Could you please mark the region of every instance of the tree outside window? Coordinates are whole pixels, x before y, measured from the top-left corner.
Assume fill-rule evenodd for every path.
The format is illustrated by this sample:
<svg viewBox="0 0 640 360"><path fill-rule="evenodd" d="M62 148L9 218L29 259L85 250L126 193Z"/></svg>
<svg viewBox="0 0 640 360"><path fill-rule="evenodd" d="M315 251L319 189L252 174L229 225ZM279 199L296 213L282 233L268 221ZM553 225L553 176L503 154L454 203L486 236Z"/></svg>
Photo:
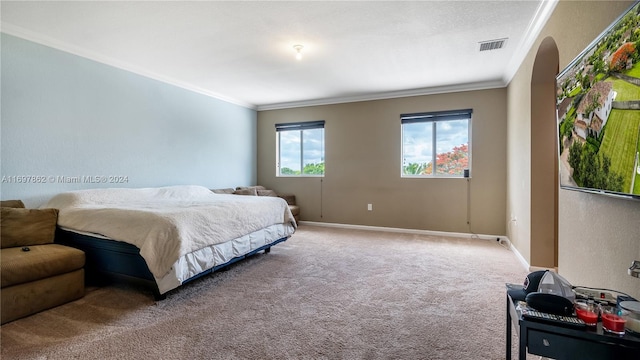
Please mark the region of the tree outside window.
<svg viewBox="0 0 640 360"><path fill-rule="evenodd" d="M278 145L277 164L277 176L324 176L324 121L312 121L310 122L292 123L276 124L277 141Z"/></svg>

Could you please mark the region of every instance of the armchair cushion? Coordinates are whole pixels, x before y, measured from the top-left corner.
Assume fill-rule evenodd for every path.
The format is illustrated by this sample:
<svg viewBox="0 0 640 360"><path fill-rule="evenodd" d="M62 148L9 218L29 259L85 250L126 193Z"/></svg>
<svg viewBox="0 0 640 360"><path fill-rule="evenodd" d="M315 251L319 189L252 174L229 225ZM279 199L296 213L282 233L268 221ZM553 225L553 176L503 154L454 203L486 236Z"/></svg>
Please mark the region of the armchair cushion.
<svg viewBox="0 0 640 360"><path fill-rule="evenodd" d="M296 196L293 194L279 194L278 196L282 198L290 205L296 205Z"/></svg>
<svg viewBox="0 0 640 360"><path fill-rule="evenodd" d="M0 207L20 208L25 208L25 207L24 203L20 200L2 200L4 201L0 201Z"/></svg>
<svg viewBox="0 0 640 360"><path fill-rule="evenodd" d="M30 246L30 251L22 251L21 247L8 248L4 249L0 252L1 262L1 271L0 275L2 288L9 286L30 282L74 271L83 267L85 263L85 255L83 251L58 244L50 244L48 245L40 245Z"/></svg>
<svg viewBox="0 0 640 360"><path fill-rule="evenodd" d="M246 195L257 196L257 190L254 188L243 188L241 189L236 189L234 192L234 194L239 195Z"/></svg>
<svg viewBox="0 0 640 360"><path fill-rule="evenodd" d="M58 209L30 209L2 207L0 216L1 248L16 247L35 245L49 244L54 242L58 213Z"/></svg>
<svg viewBox="0 0 640 360"><path fill-rule="evenodd" d="M260 196L267 196L276 197L278 196L276 192L273 190L259 190L261 189L257 190L257 195Z"/></svg>

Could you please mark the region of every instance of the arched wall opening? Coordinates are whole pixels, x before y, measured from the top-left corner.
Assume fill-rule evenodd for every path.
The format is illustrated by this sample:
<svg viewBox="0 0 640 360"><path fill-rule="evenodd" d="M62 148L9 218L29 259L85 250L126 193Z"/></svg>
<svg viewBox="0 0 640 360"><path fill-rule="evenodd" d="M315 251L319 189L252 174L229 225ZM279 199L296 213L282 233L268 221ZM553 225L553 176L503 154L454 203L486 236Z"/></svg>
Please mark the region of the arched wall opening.
<svg viewBox="0 0 640 360"><path fill-rule="evenodd" d="M531 83L531 222L530 263L531 267L558 268L558 168L556 104L556 78L559 68L559 53L556 43L551 37L547 37L540 44L534 62Z"/></svg>

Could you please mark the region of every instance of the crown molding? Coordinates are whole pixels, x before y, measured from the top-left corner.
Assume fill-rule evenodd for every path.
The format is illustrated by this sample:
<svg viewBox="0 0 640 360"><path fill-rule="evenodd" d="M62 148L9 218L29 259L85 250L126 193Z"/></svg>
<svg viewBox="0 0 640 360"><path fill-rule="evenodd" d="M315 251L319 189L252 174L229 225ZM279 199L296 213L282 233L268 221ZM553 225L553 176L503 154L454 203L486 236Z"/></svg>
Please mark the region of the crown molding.
<svg viewBox="0 0 640 360"><path fill-rule="evenodd" d="M480 82L458 84L434 87L413 89L387 92L382 92L359 95L308 100L259 105L257 107L258 111L274 110L303 107L327 105L369 101L418 96L458 92L474 91L500 88L504 88L507 84L501 80L492 80Z"/></svg>
<svg viewBox="0 0 640 360"><path fill-rule="evenodd" d="M248 108L252 110L256 110L256 106L252 104L233 98L222 95L164 75L159 74L131 64L64 42L58 40L45 35L28 30L2 21L0 24L0 32L4 33L62 51L91 60L114 67L149 78L181 88L226 102Z"/></svg>
<svg viewBox="0 0 640 360"><path fill-rule="evenodd" d="M514 52L514 56L512 57L505 70L504 82L508 85L511 81L522 64L527 55L531 49L554 10L559 0L543 0L540 5L534 17L528 26L523 39L519 44L518 48Z"/></svg>

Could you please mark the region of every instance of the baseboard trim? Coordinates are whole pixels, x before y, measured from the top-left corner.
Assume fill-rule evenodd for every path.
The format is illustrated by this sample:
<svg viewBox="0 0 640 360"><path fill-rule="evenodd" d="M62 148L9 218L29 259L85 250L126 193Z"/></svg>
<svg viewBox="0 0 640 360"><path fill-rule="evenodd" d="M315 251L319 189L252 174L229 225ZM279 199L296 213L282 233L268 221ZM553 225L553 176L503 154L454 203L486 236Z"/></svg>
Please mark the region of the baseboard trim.
<svg viewBox="0 0 640 360"><path fill-rule="evenodd" d="M531 272L530 267L531 269L531 267L524 257L520 254L518 250L513 246L509 247L523 267L526 270Z"/></svg>
<svg viewBox="0 0 640 360"><path fill-rule="evenodd" d="M450 232L426 230L413 229L399 228L357 225L337 223L316 222L310 221L300 221L299 224L304 225L309 225L322 227L326 227L350 229L360 230L389 232L413 234L454 237L461 238L475 238L485 240L492 240L498 242L498 243L506 240L509 243L508 239L504 236L497 235L475 234L468 233Z"/></svg>
<svg viewBox="0 0 640 360"><path fill-rule="evenodd" d="M557 267L546 268L546 267L531 266L526 260L513 245L510 248L523 267L525 269L530 272L532 272L542 270L549 270L557 273L558 271Z"/></svg>

